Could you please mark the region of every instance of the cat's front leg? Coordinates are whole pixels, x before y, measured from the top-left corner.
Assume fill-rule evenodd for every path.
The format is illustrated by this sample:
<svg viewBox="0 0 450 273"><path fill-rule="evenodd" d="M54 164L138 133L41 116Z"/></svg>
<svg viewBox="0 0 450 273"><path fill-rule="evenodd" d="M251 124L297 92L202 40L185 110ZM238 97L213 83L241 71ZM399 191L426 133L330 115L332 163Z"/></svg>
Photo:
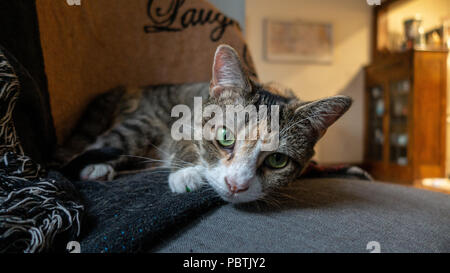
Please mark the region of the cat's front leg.
<svg viewBox="0 0 450 273"><path fill-rule="evenodd" d="M162 145L162 149L166 151L161 157L165 158L166 165L164 166L172 170L168 178L169 187L172 192L179 193L183 193L198 190L204 183L203 176L204 168L201 164L199 151L196 145L191 141L168 141Z"/></svg>
<svg viewBox="0 0 450 273"><path fill-rule="evenodd" d="M193 191L198 189L204 184L202 174L202 167L198 166L188 167L172 172L169 176L168 180L169 186L172 192L179 193L183 193Z"/></svg>

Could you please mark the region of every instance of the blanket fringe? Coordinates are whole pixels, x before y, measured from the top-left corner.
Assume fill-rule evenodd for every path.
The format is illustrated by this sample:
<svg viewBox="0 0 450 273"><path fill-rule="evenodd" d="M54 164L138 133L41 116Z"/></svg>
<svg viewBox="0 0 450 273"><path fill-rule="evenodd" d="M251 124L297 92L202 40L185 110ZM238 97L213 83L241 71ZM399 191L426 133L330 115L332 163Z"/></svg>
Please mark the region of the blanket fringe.
<svg viewBox="0 0 450 273"><path fill-rule="evenodd" d="M15 104L19 96L20 86L17 78L0 47L0 253L7 252L18 252L33 253L46 251L51 249L56 235L69 230L77 236L80 232L80 217L84 207L76 202L75 191L70 183L61 177L60 179L44 178L45 172L41 167L24 154L16 133L12 116Z"/></svg>
<svg viewBox="0 0 450 273"><path fill-rule="evenodd" d="M2 177L0 183L0 243L0 253L14 251L21 249L26 253L31 253L40 252L50 249L52 243L56 235L73 227L78 237L80 231L80 213L84 207L70 200L65 200L68 193L58 185L57 181L52 179L48 180L41 180L34 182L15 177Z"/></svg>

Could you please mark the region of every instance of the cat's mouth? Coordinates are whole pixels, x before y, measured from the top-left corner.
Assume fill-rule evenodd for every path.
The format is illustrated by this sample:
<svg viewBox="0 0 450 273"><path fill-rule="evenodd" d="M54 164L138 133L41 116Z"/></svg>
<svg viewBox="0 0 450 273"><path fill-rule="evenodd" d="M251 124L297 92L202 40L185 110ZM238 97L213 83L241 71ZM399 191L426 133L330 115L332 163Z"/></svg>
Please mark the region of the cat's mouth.
<svg viewBox="0 0 450 273"><path fill-rule="evenodd" d="M255 201L262 198L264 195L260 182L255 179L248 187L241 189L234 189L227 184L225 177L206 175L206 179L209 184L216 192L221 198L227 202L234 203L245 203Z"/></svg>

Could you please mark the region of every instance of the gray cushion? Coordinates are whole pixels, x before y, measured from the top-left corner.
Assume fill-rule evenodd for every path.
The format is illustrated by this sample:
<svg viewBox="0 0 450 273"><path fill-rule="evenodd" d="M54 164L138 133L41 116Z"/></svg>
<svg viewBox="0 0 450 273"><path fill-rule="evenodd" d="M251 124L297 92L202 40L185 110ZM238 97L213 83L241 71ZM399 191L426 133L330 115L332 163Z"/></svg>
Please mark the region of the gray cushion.
<svg viewBox="0 0 450 273"><path fill-rule="evenodd" d="M296 182L287 192L295 201L288 202L279 209L259 209L255 206L235 206L228 204L213 211L186 229L181 230L170 240L165 239L155 251L160 252L370 252L366 249L368 242L375 241L380 244L381 252L450 252L450 195L385 183L338 179L310 179Z"/></svg>

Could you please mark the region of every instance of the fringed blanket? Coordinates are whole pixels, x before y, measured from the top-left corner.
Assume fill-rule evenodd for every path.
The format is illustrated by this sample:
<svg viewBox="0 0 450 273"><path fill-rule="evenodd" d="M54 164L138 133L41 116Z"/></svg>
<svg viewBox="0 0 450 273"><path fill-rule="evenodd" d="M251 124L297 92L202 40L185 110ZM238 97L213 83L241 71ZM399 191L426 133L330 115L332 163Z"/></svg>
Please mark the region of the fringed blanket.
<svg viewBox="0 0 450 273"><path fill-rule="evenodd" d="M76 191L69 181L57 180L47 177L39 164L35 164L31 159L24 154L22 147L17 137L12 115L20 90L18 79L1 48L0 49L0 176L0 252L41 252L49 249L57 235L66 232L80 234L80 218L83 208L75 196Z"/></svg>

